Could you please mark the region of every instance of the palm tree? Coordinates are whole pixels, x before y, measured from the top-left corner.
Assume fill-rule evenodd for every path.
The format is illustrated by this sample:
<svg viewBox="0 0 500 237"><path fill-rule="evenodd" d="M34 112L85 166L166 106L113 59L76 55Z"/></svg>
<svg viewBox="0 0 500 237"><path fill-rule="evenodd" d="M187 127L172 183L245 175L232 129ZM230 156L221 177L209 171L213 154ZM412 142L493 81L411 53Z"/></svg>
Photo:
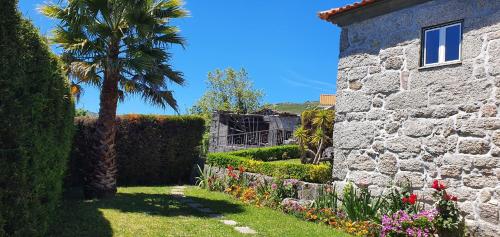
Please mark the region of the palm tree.
<svg viewBox="0 0 500 237"><path fill-rule="evenodd" d="M294 137L298 140L300 149L303 153L302 158L302 162L305 163L319 164L321 162L322 154L325 148L331 143L332 139L329 137L332 133L334 118L334 112L330 110L311 110L302 112L302 124L294 133Z"/></svg>
<svg viewBox="0 0 500 237"><path fill-rule="evenodd" d="M93 166L85 186L86 198L101 198L113 196L116 192L116 180L117 172L115 142L115 124L117 104L118 100L123 100L125 96L133 94L141 96L144 100L164 108L169 106L177 111L177 103L168 87L168 82L184 85L183 73L173 70L169 63L170 55L165 51L172 45L184 45L184 40L178 35L179 29L170 25L171 19L186 17L188 13L182 7L183 3L179 0L69 0L64 4L46 4L39 10L46 16L57 19L60 23L54 31L52 41L65 49L61 57L65 63L67 72L73 82L72 91L78 95L82 92L81 83L100 87L100 105L91 160Z"/></svg>

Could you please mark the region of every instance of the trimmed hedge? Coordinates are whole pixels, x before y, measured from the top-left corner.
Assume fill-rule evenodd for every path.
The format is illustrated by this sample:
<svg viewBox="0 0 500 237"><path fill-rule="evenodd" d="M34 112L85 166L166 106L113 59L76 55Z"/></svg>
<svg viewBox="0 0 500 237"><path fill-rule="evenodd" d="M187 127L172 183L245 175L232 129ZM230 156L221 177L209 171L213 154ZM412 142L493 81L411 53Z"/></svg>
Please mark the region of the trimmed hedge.
<svg viewBox="0 0 500 237"><path fill-rule="evenodd" d="M147 115L125 115L117 117L117 130L116 145L118 172L118 185L157 185L187 182L192 172L199 155L199 149L204 131L204 121L201 117L193 116L169 116ZM81 186L91 166L87 163L91 150L89 146L95 127L96 118L88 117L77 117L75 121L76 131L70 165L70 171L66 181L67 186Z"/></svg>
<svg viewBox="0 0 500 237"><path fill-rule="evenodd" d="M61 64L55 55L51 53L49 48L37 30L30 21L23 19L17 10L17 1L9 0L2 2L0 24L0 157L0 236L44 236L58 205L62 190L62 183L70 150L73 125L74 107L68 81L61 69Z"/></svg>
<svg viewBox="0 0 500 237"><path fill-rule="evenodd" d="M253 148L241 150L230 152L227 153L233 155L243 157L250 157L251 159L263 161L272 161L299 158L301 154L298 145L282 145L284 146L279 146L259 148Z"/></svg>
<svg viewBox="0 0 500 237"><path fill-rule="evenodd" d="M255 148L257 149L239 150L241 151L222 153L209 153L207 157L207 164L220 167L226 167L231 166L235 167L242 166L249 172L258 173L274 177L291 178L309 182L324 183L331 179L331 167L327 165L297 164L287 164L262 161L264 152L257 152L254 150L263 149L270 149L268 148ZM299 152L297 146L282 146L280 147L274 147L273 152L269 152L268 154L274 154L276 158L280 156L278 150L282 151L281 155L286 151L295 152ZM257 156L259 160L255 159L251 154L260 154ZM246 156L239 156L243 154Z"/></svg>

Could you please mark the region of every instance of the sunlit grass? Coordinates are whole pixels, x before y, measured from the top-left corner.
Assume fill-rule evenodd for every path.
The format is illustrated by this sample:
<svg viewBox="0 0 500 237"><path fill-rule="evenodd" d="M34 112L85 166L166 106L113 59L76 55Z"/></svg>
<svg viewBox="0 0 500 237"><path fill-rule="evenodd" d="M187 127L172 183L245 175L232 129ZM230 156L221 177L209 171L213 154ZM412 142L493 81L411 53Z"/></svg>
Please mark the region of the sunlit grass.
<svg viewBox="0 0 500 237"><path fill-rule="evenodd" d="M103 237L110 236L243 236L231 227L223 224L217 219L212 218L187 206L169 194L170 187L128 187L119 189L115 198L103 200L84 201L78 198L68 199L63 202L59 215L51 229L50 236L99 236ZM278 211L267 208L259 208L244 204L223 193L210 192L193 187L189 187L184 191L190 199L212 209L216 212L223 215L227 219L231 219L250 227L258 232L257 236L349 236L327 226L303 221Z"/></svg>

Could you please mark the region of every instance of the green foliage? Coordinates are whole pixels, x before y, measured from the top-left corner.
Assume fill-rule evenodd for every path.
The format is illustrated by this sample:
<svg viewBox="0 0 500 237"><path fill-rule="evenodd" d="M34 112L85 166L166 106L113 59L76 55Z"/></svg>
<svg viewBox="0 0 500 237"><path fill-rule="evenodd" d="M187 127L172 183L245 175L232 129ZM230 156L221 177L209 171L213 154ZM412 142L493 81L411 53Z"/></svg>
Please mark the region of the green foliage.
<svg viewBox="0 0 500 237"><path fill-rule="evenodd" d="M324 149L332 145L332 140L334 120L335 115L333 110L307 110L302 113L301 118L301 125L294 133L294 137L299 141L299 145L304 163L309 163L318 164Z"/></svg>
<svg viewBox="0 0 500 237"><path fill-rule="evenodd" d="M315 108L319 105L319 101L307 101L303 103L279 103L268 105L266 106L270 108L278 111L291 113L300 115L301 114L306 110L311 110Z"/></svg>
<svg viewBox="0 0 500 237"><path fill-rule="evenodd" d="M207 87L205 93L191 109L190 112L194 114L202 115L209 121L212 113L217 110L228 111L232 111L238 113L245 113L257 110L261 107L261 102L264 95L262 91L253 88L253 84L249 78L246 70L242 68L239 72L231 68L228 68L224 70L217 69L213 72L208 73Z"/></svg>
<svg viewBox="0 0 500 237"><path fill-rule="evenodd" d="M329 208L330 209L336 214L339 210L339 203L340 205L339 199L340 201L335 185L332 190L332 188L327 186L323 186L319 191L318 195L315 199L313 203L313 207L319 209Z"/></svg>
<svg viewBox="0 0 500 237"><path fill-rule="evenodd" d="M342 203L342 207L345 212L350 220L355 221L360 221L377 220L377 223L380 219L380 209L382 208L383 202L382 197L373 197L369 191L365 188L357 189L350 183L345 186L343 193Z"/></svg>
<svg viewBox="0 0 500 237"><path fill-rule="evenodd" d="M81 83L102 87L109 85L114 89L103 90L103 95L116 96L123 100L127 95L138 95L146 101L164 108L169 106L177 110L177 103L173 96L169 83L184 85L184 79L181 72L173 70L170 62L171 56L168 52L172 45L185 46L184 38L180 37L178 28L170 24L172 19L185 18L189 14L182 6L182 1L176 0L149 0L145 1L127 0L89 0L87 1L61 1L57 4L53 3L46 4L40 8L42 14L59 21L59 25L53 30L52 42L62 47L64 51L62 58L65 63L65 70L73 81L72 90L78 97L82 90Z"/></svg>
<svg viewBox="0 0 500 237"><path fill-rule="evenodd" d="M37 30L30 21L23 19L17 11L17 1L8 0L2 2L0 24L0 118L1 123L0 132L0 236L40 236L44 235L59 203L62 187L63 175L66 169L66 164L71 145L72 125L74 113L74 107L69 88L69 83L61 70L62 66L55 55L51 53L49 48Z"/></svg>
<svg viewBox="0 0 500 237"><path fill-rule="evenodd" d="M296 158L300 156L300 151L298 145L282 145L284 146L279 146L259 148L252 148L241 150L226 153L229 154L234 155L242 157L250 157L255 160L265 161L269 161L284 160L292 158Z"/></svg>
<svg viewBox="0 0 500 237"><path fill-rule="evenodd" d="M464 218L460 216L460 211L458 208L457 203L458 197L448 194L444 185L439 186L440 182L435 179L433 187L435 190L432 196L436 199L435 206L439 214L434 221L436 227L440 233L440 236L460 236L460 237L465 235L465 227Z"/></svg>
<svg viewBox="0 0 500 237"><path fill-rule="evenodd" d="M296 152L296 146L282 146L284 147L270 148L258 148L226 153L209 153L207 157L207 163L214 166L222 167L226 167L230 166L237 167L241 166L245 167L248 172L258 173L275 177L284 178L291 178L311 182L325 183L331 178L331 167L327 165L295 164L268 162L256 159L251 155L256 154L259 159L268 160L270 159L265 157L262 152L257 152L258 149L264 149L270 154L274 155L275 157L279 157L279 152L278 151L291 153Z"/></svg>
<svg viewBox="0 0 500 237"><path fill-rule="evenodd" d="M204 130L204 120L196 116L164 116L142 115L124 115L117 118L117 140L116 145L118 168L118 185L131 185L146 184L151 185L184 182L188 180L199 154L199 148ZM96 118L80 117L75 120L76 131L70 165L70 174L66 183L71 186L77 186L82 184L85 173L89 172L91 165L86 163L88 157L91 150L89 146L95 127Z"/></svg>
<svg viewBox="0 0 500 237"><path fill-rule="evenodd" d="M413 189L411 184L408 180L407 182L401 184L401 188L395 187L391 188L388 193L384 197L384 203L382 209L382 213L389 215L393 214L400 210L403 210L407 213L412 214L416 214L420 212L424 209L424 204L417 200L414 204L411 204L402 200L408 198L412 195L414 195L411 190Z"/></svg>

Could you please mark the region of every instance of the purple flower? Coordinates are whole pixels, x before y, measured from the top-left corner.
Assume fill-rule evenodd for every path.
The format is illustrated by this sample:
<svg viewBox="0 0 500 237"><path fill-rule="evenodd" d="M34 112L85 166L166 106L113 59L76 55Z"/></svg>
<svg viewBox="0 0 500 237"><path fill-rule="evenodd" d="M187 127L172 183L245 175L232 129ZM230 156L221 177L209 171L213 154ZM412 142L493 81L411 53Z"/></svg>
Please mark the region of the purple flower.
<svg viewBox="0 0 500 237"><path fill-rule="evenodd" d="M391 216L385 215L382 218L382 226L381 235L382 237L394 235L402 235L424 237L431 236L431 231L429 228L420 226L414 226L413 224L417 219L421 220L423 217L427 220L430 225L437 215L437 210L432 209L430 210L425 210L413 215L410 215L404 211L400 210L395 213Z"/></svg>

